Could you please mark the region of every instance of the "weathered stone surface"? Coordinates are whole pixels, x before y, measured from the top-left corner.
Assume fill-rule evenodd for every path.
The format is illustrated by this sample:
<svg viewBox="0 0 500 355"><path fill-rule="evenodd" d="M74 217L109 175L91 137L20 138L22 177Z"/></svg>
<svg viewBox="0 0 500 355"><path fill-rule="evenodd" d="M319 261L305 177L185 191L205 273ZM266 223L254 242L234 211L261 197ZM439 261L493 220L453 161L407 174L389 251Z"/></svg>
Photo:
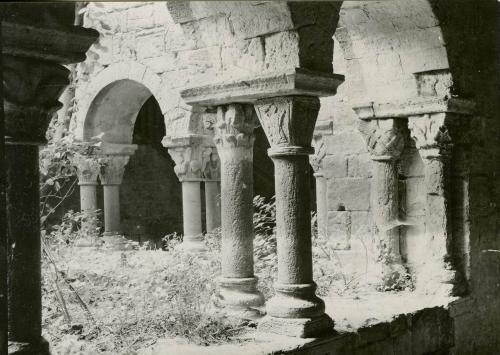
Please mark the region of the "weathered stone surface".
<svg viewBox="0 0 500 355"><path fill-rule="evenodd" d="M340 156L330 155L325 157L323 163L326 177L329 179L332 178L342 178L347 177L347 173L348 167L347 160L345 156Z"/></svg>
<svg viewBox="0 0 500 355"><path fill-rule="evenodd" d="M359 132L351 131L353 132L342 132L342 134L338 133L324 138L327 144L327 153L332 155L349 154L355 154L362 153L366 152L366 147L362 137Z"/></svg>
<svg viewBox="0 0 500 355"><path fill-rule="evenodd" d="M333 241L334 248L339 250L350 249L351 229L351 224L350 213L352 212L346 211L328 211L328 218L327 233L329 240Z"/></svg>
<svg viewBox="0 0 500 355"><path fill-rule="evenodd" d="M181 95L187 104L194 104L202 106L213 106L235 102L253 102L260 99L279 96L283 97L293 95L313 96L313 97L334 95L338 86L343 82L343 76L335 74L328 74L309 71L304 69L297 68L283 74L271 75L255 76L203 86L199 86L181 91Z"/></svg>
<svg viewBox="0 0 500 355"><path fill-rule="evenodd" d="M363 154L348 156L347 161L347 177L364 178L372 178L372 172L373 164L370 158L369 154Z"/></svg>
<svg viewBox="0 0 500 355"><path fill-rule="evenodd" d="M346 210L361 211L365 211L369 209L370 205L370 180L363 178L333 178L328 181L328 188L329 210L336 210L342 205Z"/></svg>

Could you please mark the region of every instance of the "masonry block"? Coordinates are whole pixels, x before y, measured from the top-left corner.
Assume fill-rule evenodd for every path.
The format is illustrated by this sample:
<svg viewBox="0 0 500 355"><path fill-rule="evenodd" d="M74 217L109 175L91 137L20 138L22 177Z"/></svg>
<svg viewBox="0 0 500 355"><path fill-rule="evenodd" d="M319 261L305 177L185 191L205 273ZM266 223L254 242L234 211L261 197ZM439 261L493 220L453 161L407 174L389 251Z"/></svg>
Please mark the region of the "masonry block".
<svg viewBox="0 0 500 355"><path fill-rule="evenodd" d="M347 161L345 157L341 156L329 155L324 158L323 163L324 168L327 178L343 178L347 176Z"/></svg>
<svg viewBox="0 0 500 355"><path fill-rule="evenodd" d="M286 31L273 34L265 38L265 71L284 71L288 69L292 69L300 66L298 54L299 46L299 41L297 33L293 31Z"/></svg>
<svg viewBox="0 0 500 355"><path fill-rule="evenodd" d="M327 219L327 234L329 239L334 245L335 249L339 249L342 250L350 248L351 227L350 216L350 211L329 211Z"/></svg>
<svg viewBox="0 0 500 355"><path fill-rule="evenodd" d="M345 208L345 210L356 211L365 211L369 209L370 205L370 179L362 178L333 178L328 180L328 196L329 210L337 210L340 208Z"/></svg>
<svg viewBox="0 0 500 355"><path fill-rule="evenodd" d="M337 155L346 154L353 154L366 153L366 145L360 133L356 131L344 131L324 138L327 146L327 154Z"/></svg>
<svg viewBox="0 0 500 355"><path fill-rule="evenodd" d="M349 156L347 160L347 174L349 177L353 177L372 178L372 161L370 158L368 153L364 153L357 155Z"/></svg>
<svg viewBox="0 0 500 355"><path fill-rule="evenodd" d="M372 224L371 213L367 211L351 211L351 231L352 237L358 237L363 238L372 234Z"/></svg>

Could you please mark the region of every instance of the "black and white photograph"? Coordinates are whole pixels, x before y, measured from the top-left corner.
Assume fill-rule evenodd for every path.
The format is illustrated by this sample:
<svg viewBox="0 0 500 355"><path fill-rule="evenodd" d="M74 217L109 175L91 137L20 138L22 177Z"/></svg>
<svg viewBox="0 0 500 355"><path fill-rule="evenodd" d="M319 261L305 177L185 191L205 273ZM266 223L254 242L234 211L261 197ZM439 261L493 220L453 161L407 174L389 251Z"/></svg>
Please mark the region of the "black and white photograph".
<svg viewBox="0 0 500 355"><path fill-rule="evenodd" d="M1 92L0 156L0 355L500 355L500 0L438 0L248 1L50 1L0 3Z"/></svg>

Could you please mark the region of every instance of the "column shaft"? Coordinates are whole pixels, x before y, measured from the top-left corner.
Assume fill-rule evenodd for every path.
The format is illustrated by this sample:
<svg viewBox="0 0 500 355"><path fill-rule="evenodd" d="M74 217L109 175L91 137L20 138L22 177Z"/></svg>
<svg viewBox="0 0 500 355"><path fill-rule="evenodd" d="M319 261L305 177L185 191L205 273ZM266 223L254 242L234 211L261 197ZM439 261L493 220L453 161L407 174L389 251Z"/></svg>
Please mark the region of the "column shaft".
<svg viewBox="0 0 500 355"><path fill-rule="evenodd" d="M385 262L390 263L401 263L399 232L397 221L399 217L399 197L398 176L394 160L374 160L374 166L372 182L373 204L373 208L374 220L377 227L381 251L387 259Z"/></svg>
<svg viewBox="0 0 500 355"><path fill-rule="evenodd" d="M311 227L310 204L309 177L308 157L304 155L282 156L273 158L275 166L276 213L278 255L283 255L278 260L278 284L307 284L312 283Z"/></svg>
<svg viewBox="0 0 500 355"><path fill-rule="evenodd" d="M221 226L221 210L219 186L219 181L205 181L205 190L206 212L206 224L207 232L210 232L217 228Z"/></svg>
<svg viewBox="0 0 500 355"><path fill-rule="evenodd" d="M104 203L104 213L105 229L104 236L113 236L121 234L120 215L120 206L119 185L103 185Z"/></svg>
<svg viewBox="0 0 500 355"><path fill-rule="evenodd" d="M202 232L201 205L201 198L200 181L182 181L183 211L183 222L184 234L183 247L188 250L195 251L201 251L206 249L205 245L203 241Z"/></svg>
<svg viewBox="0 0 500 355"><path fill-rule="evenodd" d="M81 211L94 211L98 209L97 202L97 185L95 184L90 184L88 185L80 185L80 201Z"/></svg>
<svg viewBox="0 0 500 355"><path fill-rule="evenodd" d="M222 237L222 276L228 278L248 278L253 277L253 239L254 235L253 224L253 162L251 158L252 152L247 148L235 147L226 151L221 158L221 169Z"/></svg>
<svg viewBox="0 0 500 355"><path fill-rule="evenodd" d="M327 184L326 178L325 178L323 173L319 172L314 174L316 181L316 204L317 212L316 210L317 219L318 233L320 236L327 237Z"/></svg>
<svg viewBox="0 0 500 355"><path fill-rule="evenodd" d="M40 342L41 332L41 271L40 267L41 251L39 204L39 188L38 145L11 145L7 144L6 149L7 179L7 216L8 260L8 282L9 340L14 342L29 343L35 344Z"/></svg>

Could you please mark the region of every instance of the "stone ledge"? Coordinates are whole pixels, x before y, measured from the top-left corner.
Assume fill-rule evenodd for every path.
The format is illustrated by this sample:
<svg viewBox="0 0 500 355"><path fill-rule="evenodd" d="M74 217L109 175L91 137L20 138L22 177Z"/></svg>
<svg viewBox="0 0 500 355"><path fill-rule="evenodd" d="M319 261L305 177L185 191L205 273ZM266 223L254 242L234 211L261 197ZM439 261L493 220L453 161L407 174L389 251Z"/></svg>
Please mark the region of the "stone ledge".
<svg viewBox="0 0 500 355"><path fill-rule="evenodd" d="M134 153L138 148L139 147L135 144L123 144L104 142L100 142L95 146L97 146L101 149L101 153L107 155L133 155Z"/></svg>
<svg viewBox="0 0 500 355"><path fill-rule="evenodd" d="M293 72L283 73L266 76L254 77L232 81L223 82L197 87L189 88L181 91L181 96L187 104L203 106L214 106L232 103L251 103L257 100L273 97L299 95L306 96L331 96L336 94L337 87L344 81L344 75L315 72L300 68L296 68Z"/></svg>
<svg viewBox="0 0 500 355"><path fill-rule="evenodd" d="M181 147L197 145L201 145L205 147L215 147L215 143L213 141L213 137L207 135L191 134L187 134L189 135L174 137L168 136L164 136L161 143L162 143L163 147L168 148Z"/></svg>
<svg viewBox="0 0 500 355"><path fill-rule="evenodd" d="M25 24L8 22L2 22L2 51L3 55L8 55L33 58L64 64L79 62L84 61L86 57L85 53L93 42L98 38L99 33L93 29L73 26L64 27L60 26L52 28L42 27Z"/></svg>
<svg viewBox="0 0 500 355"><path fill-rule="evenodd" d="M359 119L366 120L414 116L435 113L453 113L465 115L473 115L475 108L475 103L469 100L456 98L420 99L392 103L379 103L371 102L366 104L352 107Z"/></svg>

